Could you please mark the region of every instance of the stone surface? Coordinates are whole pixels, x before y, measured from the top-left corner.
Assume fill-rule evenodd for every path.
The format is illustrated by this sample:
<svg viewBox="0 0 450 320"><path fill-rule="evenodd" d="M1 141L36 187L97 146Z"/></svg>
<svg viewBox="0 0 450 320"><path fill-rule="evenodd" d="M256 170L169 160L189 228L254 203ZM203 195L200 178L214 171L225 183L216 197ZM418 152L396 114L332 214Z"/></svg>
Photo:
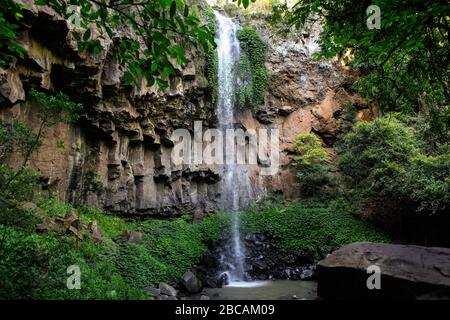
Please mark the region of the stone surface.
<svg viewBox="0 0 450 320"><path fill-rule="evenodd" d="M450 295L450 248L426 247L407 245L399 245L362 242L348 245L336 251L317 264L318 287L318 294L323 298L335 299L342 298L382 298L411 299L428 296ZM368 290L366 283L367 279L372 273L368 274L366 270L369 265L377 265L381 272L381 290Z"/></svg>
<svg viewBox="0 0 450 320"><path fill-rule="evenodd" d="M161 291L160 290L159 288L149 287L145 287L144 290L152 295L156 297L157 296L159 295Z"/></svg>
<svg viewBox="0 0 450 320"><path fill-rule="evenodd" d="M200 292L202 287L202 283L201 282L196 276L193 272L189 271L183 274L181 278L181 283L186 290L191 294Z"/></svg>
<svg viewBox="0 0 450 320"><path fill-rule="evenodd" d="M142 238L143 236L142 232L132 231L126 230L124 234L126 239L131 242L136 243L134 244L139 244L142 242Z"/></svg>
<svg viewBox="0 0 450 320"><path fill-rule="evenodd" d="M248 235L244 237L243 241L246 250L245 269L247 280L262 280L277 279L300 280L312 280L316 278L315 267L316 261L313 253L301 250L294 252L287 252L277 249L273 244L273 239L267 235L258 233ZM227 270L228 266L220 264L224 246L230 240L226 238L216 247L211 249L204 255L199 263L192 269L196 276L203 282L206 287L213 288L220 288L224 285L226 285L228 280L226 274L219 272L222 270Z"/></svg>
<svg viewBox="0 0 450 320"><path fill-rule="evenodd" d="M159 285L160 294L163 295L169 296L176 297L178 293L176 289L166 283L161 282Z"/></svg>
<svg viewBox="0 0 450 320"><path fill-rule="evenodd" d="M45 215L42 222L36 225L36 230L39 232L49 232L64 233L69 232L77 237L81 240L86 236L97 242L101 241L102 239L101 231L99 229L96 220L94 220L88 224L82 222L74 212L70 210L65 217L59 216L53 217L49 217Z"/></svg>

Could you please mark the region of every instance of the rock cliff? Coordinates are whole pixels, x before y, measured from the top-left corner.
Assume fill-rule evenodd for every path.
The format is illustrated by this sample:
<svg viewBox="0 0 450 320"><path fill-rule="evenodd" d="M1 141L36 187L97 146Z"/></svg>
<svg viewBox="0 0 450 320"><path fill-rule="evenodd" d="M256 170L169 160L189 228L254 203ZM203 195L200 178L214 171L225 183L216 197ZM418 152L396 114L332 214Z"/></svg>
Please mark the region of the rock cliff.
<svg viewBox="0 0 450 320"><path fill-rule="evenodd" d="M55 193L61 199L79 205L83 204L123 214L155 214L164 216L191 212L198 213L216 210L218 206L220 173L214 166L200 165L174 166L169 159L174 143L170 139L171 132L179 127L193 130L193 122L201 119L204 128L214 128L217 121L210 87L204 76L205 59L200 52L188 52L190 62L186 68L179 68L176 75L171 79L169 88L163 91L154 86L148 88L144 80L139 86L125 85L122 80L124 70L115 57L117 41L93 29L92 33L102 44L101 53L78 52L68 23L47 7L36 7L31 0L21 0L27 5L20 30L20 43L27 51L24 57L18 60L15 66L7 70L0 69L0 93L5 98L0 107L0 118L4 121L20 120L37 129L37 106L26 97L29 87L39 87L50 92L64 91L74 101L83 103L85 111L77 125L58 124L47 131L42 147L33 156L29 166L41 173L43 188ZM274 176L259 176L259 168L255 166L252 178L258 192L279 191L290 197L300 196L295 184L295 174L289 169L289 156L285 148L303 131L314 131L331 147L339 132L345 107L350 103L358 105L358 118L368 118L373 113L359 98L352 95L348 89L354 77L348 74L338 61L315 62L310 58L314 47L314 30L304 30L301 37L277 38L269 37L269 29L264 27L264 19L256 21L256 28L268 40L269 52L267 67L271 74L271 82L264 104L256 114L248 111L240 113L238 121L244 128L278 128L280 132L281 170ZM126 28L118 31L118 37L133 36L131 31ZM7 161L12 165L18 161L13 153Z"/></svg>

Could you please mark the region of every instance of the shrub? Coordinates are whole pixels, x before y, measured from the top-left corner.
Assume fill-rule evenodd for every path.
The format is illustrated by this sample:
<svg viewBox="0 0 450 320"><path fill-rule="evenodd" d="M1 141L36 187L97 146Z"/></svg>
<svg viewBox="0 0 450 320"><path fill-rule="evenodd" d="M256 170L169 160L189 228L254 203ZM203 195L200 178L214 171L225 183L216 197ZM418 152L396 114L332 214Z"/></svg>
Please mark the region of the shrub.
<svg viewBox="0 0 450 320"><path fill-rule="evenodd" d="M98 209L86 208L75 209L69 205L59 202L52 198L43 198L38 202L39 212L16 210L10 214L2 209L0 216L0 289L0 299L24 298L41 299L141 299L150 298L143 289L147 286L156 285L162 281L178 280L202 255L207 248L207 244L213 244L221 238L224 231L225 216L221 214L211 216L199 223L194 223L184 217L173 220L126 221L122 218L106 214ZM69 211L77 212L82 222L89 223L95 219L102 234L102 241L97 243L88 238L81 240L71 234L49 233L37 234L34 227L45 217L65 215ZM71 265L79 265L81 273L81 290L68 290L66 286L67 276L67 267ZM144 240L139 245L126 240L123 234L125 230L142 231Z"/></svg>
<svg viewBox="0 0 450 320"><path fill-rule="evenodd" d="M330 182L330 178L327 163L328 154L322 146L320 139L313 133L301 133L299 136L290 147L289 151L293 154L292 159L292 164L297 171L297 175L299 179L299 185L301 189L305 194L310 195L318 193L326 184Z"/></svg>
<svg viewBox="0 0 450 320"><path fill-rule="evenodd" d="M418 209L431 213L444 212L449 205L448 191L450 187L450 158L447 151L443 154L430 155L426 143L423 139L423 132L407 126L396 117L382 117L369 122L359 122L344 138L343 144L344 148L338 162L340 168L349 178L350 185L362 193L393 198L414 203Z"/></svg>
<svg viewBox="0 0 450 320"><path fill-rule="evenodd" d="M212 104L216 103L218 92L218 56L214 46L210 45L206 51L206 57L205 72L206 78L211 89L212 100ZM210 31L215 35L217 27L216 24L216 18L214 12L210 6L206 6L203 12L203 16Z"/></svg>
<svg viewBox="0 0 450 320"><path fill-rule="evenodd" d="M239 29L237 36L240 42L240 46L242 51L240 57L240 62L238 68L238 82L236 83L235 90L237 97L237 101L240 108L250 108L254 111L257 111L263 102L265 93L267 89L269 81L269 74L265 66L265 62L267 57L267 45L255 30L251 28L246 27L240 30Z"/></svg>
<svg viewBox="0 0 450 320"><path fill-rule="evenodd" d="M273 236L275 245L283 250L290 251L302 250L306 249L316 253L319 246L327 250L337 248L349 243L360 241L387 242L388 238L365 222L356 218L356 210L350 203L343 199L338 199L331 201L321 199L307 202L295 202L285 205L279 203L263 206L259 208L251 207L241 215L242 224L241 231L244 234L259 232L264 232Z"/></svg>

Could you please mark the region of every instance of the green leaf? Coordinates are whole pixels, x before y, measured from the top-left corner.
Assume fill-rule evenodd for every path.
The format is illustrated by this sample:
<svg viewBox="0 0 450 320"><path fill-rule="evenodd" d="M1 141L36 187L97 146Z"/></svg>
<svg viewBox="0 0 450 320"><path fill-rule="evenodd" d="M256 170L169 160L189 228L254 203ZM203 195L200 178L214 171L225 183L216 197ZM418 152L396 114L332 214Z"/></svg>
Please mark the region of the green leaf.
<svg viewBox="0 0 450 320"><path fill-rule="evenodd" d="M158 70L158 63L154 61L151 63L151 71L154 72L157 70Z"/></svg>
<svg viewBox="0 0 450 320"><path fill-rule="evenodd" d="M91 35L91 31L92 30L88 29L84 32L83 36L83 40L85 41L88 41Z"/></svg>
<svg viewBox="0 0 450 320"><path fill-rule="evenodd" d="M176 11L176 1L172 1L172 3L170 9L170 16L172 19L175 15Z"/></svg>

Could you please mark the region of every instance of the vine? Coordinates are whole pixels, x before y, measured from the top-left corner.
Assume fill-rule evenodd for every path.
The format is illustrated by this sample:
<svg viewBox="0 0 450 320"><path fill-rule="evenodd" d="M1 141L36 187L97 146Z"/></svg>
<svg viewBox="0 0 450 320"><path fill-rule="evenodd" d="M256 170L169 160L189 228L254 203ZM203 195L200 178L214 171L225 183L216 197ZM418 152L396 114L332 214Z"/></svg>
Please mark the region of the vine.
<svg viewBox="0 0 450 320"><path fill-rule="evenodd" d="M264 41L254 29L246 27L238 31L238 38L242 51L240 56L238 80L236 84L236 90L238 106L242 109L247 108L251 108L254 112L258 111L264 100L264 96L267 89L270 77L268 72L265 66L265 62L267 57L267 45Z"/></svg>
<svg viewBox="0 0 450 320"><path fill-rule="evenodd" d="M217 100L218 90L218 56L214 46L210 45L206 51L206 58L205 75L211 89L212 100L213 106ZM217 27L215 15L211 7L206 6L204 13L204 18L206 22L209 29L215 35Z"/></svg>

